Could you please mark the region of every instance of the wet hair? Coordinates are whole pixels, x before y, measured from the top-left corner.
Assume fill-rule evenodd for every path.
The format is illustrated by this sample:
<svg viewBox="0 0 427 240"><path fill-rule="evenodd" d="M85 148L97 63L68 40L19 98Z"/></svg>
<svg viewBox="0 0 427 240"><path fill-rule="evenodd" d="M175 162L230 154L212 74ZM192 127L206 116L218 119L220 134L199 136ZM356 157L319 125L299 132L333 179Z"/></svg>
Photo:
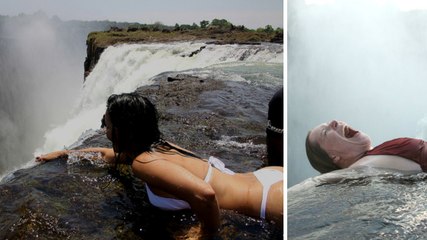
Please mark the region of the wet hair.
<svg viewBox="0 0 427 240"><path fill-rule="evenodd" d="M268 124L266 130L267 161L269 166L283 166L283 86L273 95L269 103L268 112Z"/></svg>
<svg viewBox="0 0 427 240"><path fill-rule="evenodd" d="M131 164L135 157L143 152L155 150L169 155L171 149L175 150L180 154L197 158L201 158L192 153L173 146L162 139L158 124L158 114L155 105L148 99L139 94L135 93L125 93L118 95L113 94L108 98L106 111L110 118L112 125L112 140L115 147L116 154L116 164L123 161L120 156L123 153L124 164ZM101 121L105 124L105 119Z"/></svg>
<svg viewBox="0 0 427 240"><path fill-rule="evenodd" d="M107 101L107 113L111 119L113 136L112 140L117 152L120 153L125 153L131 156L135 156L145 151L150 150L152 144L159 141L161 134L158 125L158 115L155 106L146 98L136 93L124 93L119 95L114 94L109 97Z"/></svg>
<svg viewBox="0 0 427 240"><path fill-rule="evenodd" d="M334 164L332 159L329 156L320 146L317 142L315 142L309 141L309 138L311 131L309 131L306 138L305 144L307 157L308 157L309 161L313 168L314 168L321 173L325 173L340 169L339 167Z"/></svg>
<svg viewBox="0 0 427 240"><path fill-rule="evenodd" d="M283 87L281 87L273 96L269 102L268 106L268 119L270 122L269 126L272 127L270 130L277 133L282 134L283 128Z"/></svg>

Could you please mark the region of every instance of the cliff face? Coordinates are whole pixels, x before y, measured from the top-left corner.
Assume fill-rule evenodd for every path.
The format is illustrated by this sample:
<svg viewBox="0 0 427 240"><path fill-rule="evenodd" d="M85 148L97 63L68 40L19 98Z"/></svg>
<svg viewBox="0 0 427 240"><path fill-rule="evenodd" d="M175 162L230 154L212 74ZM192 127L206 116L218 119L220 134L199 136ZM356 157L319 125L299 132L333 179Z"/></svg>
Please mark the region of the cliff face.
<svg viewBox="0 0 427 240"><path fill-rule="evenodd" d="M100 56L105 49L107 47L103 47L96 44L96 39L94 38L88 38L86 42L87 46L87 55L84 64L84 78L86 78L92 70L96 64L100 57Z"/></svg>
<svg viewBox="0 0 427 240"><path fill-rule="evenodd" d="M186 41L203 41L209 44L258 44L265 42L276 43L283 44L283 32L262 32L250 30L237 30L223 31L216 29L185 31L150 31L144 30L128 31L124 31L120 29L110 29L112 30L101 32L93 32L89 34L86 42L87 46L87 56L84 63L84 77L86 78L95 66L104 50L109 46L117 44L130 43L146 43L163 42Z"/></svg>

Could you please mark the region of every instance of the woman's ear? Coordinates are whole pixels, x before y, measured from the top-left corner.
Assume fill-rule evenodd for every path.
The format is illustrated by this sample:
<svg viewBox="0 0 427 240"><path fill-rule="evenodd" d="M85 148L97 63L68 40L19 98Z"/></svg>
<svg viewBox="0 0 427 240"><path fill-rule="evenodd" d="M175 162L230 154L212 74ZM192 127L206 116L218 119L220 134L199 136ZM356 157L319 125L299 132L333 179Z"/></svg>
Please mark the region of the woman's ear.
<svg viewBox="0 0 427 240"><path fill-rule="evenodd" d="M332 161L336 166L337 164L341 159L340 153L334 150L330 150L332 151L326 152L328 156L332 159Z"/></svg>
<svg viewBox="0 0 427 240"><path fill-rule="evenodd" d="M334 164L337 164L341 159L341 157L336 155L332 155L330 156Z"/></svg>

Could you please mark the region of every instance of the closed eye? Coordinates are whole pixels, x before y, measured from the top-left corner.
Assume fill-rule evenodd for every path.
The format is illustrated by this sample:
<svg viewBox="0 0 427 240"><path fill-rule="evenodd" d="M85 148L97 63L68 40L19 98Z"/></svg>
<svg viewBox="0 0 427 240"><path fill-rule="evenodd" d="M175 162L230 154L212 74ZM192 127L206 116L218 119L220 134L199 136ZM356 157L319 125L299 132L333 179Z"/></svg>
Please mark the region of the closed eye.
<svg viewBox="0 0 427 240"><path fill-rule="evenodd" d="M326 128L324 128L321 133L321 136L324 137L326 136Z"/></svg>

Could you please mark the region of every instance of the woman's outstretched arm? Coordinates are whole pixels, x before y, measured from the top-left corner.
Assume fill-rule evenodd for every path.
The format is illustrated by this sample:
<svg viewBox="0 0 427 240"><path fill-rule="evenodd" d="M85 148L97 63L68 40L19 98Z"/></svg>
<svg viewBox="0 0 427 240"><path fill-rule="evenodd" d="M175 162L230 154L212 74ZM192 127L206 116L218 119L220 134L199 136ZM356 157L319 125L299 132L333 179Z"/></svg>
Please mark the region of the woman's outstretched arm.
<svg viewBox="0 0 427 240"><path fill-rule="evenodd" d="M60 158L67 158L71 154L81 154L93 152L94 153L100 153L102 158L102 159L99 160L103 160L109 163L113 163L115 160L115 156L114 152L112 148L104 148L97 147L93 148L89 148L76 150L64 150L56 151L38 156L36 157L35 161L38 162L43 162L52 160Z"/></svg>

